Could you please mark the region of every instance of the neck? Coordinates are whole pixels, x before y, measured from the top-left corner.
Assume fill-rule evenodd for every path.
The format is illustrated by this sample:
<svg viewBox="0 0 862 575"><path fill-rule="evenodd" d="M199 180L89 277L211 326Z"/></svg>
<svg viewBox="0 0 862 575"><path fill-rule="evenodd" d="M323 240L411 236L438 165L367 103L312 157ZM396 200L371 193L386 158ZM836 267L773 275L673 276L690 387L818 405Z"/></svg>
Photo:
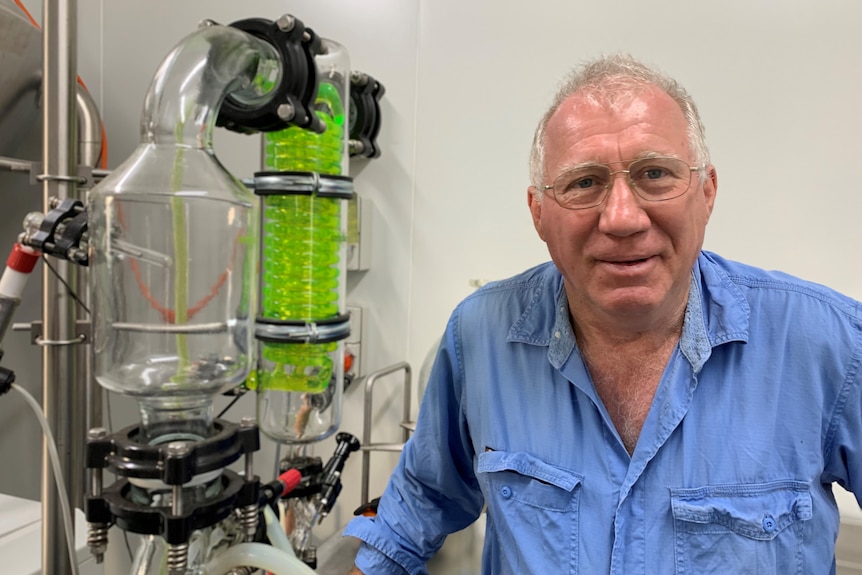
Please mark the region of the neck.
<svg viewBox="0 0 862 575"><path fill-rule="evenodd" d="M579 308L570 302L570 320L579 345L592 348L638 346L659 348L671 342L676 343L681 335L687 301L687 297L666 312L659 314L645 314L641 315L629 313L615 314L596 313L589 310Z"/></svg>

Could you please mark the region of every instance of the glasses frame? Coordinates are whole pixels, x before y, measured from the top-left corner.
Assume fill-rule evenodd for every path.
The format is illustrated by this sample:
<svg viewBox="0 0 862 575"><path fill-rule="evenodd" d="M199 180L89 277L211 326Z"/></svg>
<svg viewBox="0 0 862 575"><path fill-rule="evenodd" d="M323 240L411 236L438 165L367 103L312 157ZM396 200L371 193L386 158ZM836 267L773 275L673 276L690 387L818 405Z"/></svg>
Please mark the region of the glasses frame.
<svg viewBox="0 0 862 575"><path fill-rule="evenodd" d="M550 190L555 202L563 208L570 210L581 210L593 208L602 204L607 198L615 176L619 174L626 174L626 180L630 189L638 197L646 201L654 203L672 200L685 195L691 188L691 174L705 170L707 166L693 166L680 158L673 156L649 156L645 157L608 163L589 163L569 168L557 175L552 184L540 187L543 192ZM688 167L690 174L689 184L683 192L675 196L658 199L644 197L631 177L631 164L650 160L673 160L681 162ZM555 185L562 176L574 170L582 169L588 167L605 167L608 171L608 182L604 185L605 189L597 202L589 205L574 207L565 206L556 196ZM628 169L611 171L610 164L628 164Z"/></svg>

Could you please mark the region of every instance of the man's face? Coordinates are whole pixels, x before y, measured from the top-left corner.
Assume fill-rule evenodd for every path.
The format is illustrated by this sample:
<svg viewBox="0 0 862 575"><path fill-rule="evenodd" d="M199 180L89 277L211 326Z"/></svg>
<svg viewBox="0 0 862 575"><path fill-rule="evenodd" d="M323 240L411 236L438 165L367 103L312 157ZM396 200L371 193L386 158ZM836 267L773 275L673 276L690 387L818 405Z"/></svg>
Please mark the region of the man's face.
<svg viewBox="0 0 862 575"><path fill-rule="evenodd" d="M607 197L599 206L581 210L564 209L558 204L549 189L540 200L528 192L528 201L537 233L547 244L551 257L563 276L572 312L579 321L597 321L601 326L609 322L636 330L646 330L660 322L676 320L684 307L690 282L690 273L701 247L716 193L715 170L709 165L707 182L700 184L700 173L693 173L690 189L682 196L662 202L648 202L637 196L623 173L614 177ZM648 87L615 108L592 104L577 93L566 99L547 125L543 184L550 185L559 174L574 165L590 162L610 164L612 171L627 169L630 160L649 154L674 156L696 165L690 148L686 120L678 104L657 88Z"/></svg>

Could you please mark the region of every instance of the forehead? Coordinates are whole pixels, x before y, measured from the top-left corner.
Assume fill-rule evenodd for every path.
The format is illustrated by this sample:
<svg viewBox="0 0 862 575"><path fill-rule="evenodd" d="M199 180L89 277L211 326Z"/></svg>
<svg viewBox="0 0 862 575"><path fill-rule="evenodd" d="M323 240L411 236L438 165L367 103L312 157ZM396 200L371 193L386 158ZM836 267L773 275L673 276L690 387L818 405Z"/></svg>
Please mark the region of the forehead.
<svg viewBox="0 0 862 575"><path fill-rule="evenodd" d="M646 153L660 153L690 159L688 124L680 105L663 91L653 86L644 86L612 100L578 92L565 99L547 123L545 146L545 171L551 174L570 165L592 161L604 163L630 159Z"/></svg>

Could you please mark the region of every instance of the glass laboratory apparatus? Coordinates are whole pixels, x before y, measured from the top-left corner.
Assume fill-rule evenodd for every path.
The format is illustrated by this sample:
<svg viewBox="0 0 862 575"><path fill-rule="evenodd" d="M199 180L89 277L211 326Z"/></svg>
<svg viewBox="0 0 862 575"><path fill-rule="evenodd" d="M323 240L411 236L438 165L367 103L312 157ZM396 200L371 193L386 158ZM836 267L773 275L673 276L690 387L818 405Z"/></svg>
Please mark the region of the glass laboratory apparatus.
<svg viewBox="0 0 862 575"><path fill-rule="evenodd" d="M261 431L276 441L291 444L305 444L322 440L336 431L340 423L343 381L343 341L349 334L349 320L344 311L347 213L346 201L353 197L352 180L346 176L347 154L347 114L350 81L349 60L344 46L324 38L315 62L319 76L314 111L326 129L320 134L296 127L265 134L265 171L255 174L255 193L261 198L261 257L260 308L255 334L259 342L258 367L251 384L257 388L258 421Z"/></svg>
<svg viewBox="0 0 862 575"><path fill-rule="evenodd" d="M110 524L151 538L145 554L162 545L165 561L151 567L173 575L198 574L217 548L254 540L258 527L260 480L253 473L251 453L259 449L259 428L252 417L238 424L213 418L213 397L245 381L254 365L254 321L256 312L259 229L258 200L216 159L211 135L216 124L251 133L295 125L318 126L317 119L309 121L318 78L310 50L311 36L297 19L282 17L277 22L254 18L227 27L208 22L177 45L160 66L145 99L142 120L142 140L134 154L91 191L88 205L92 275L94 375L103 387L138 400L142 421L110 435L103 429L90 430L86 450L91 489L86 502L90 549L98 559L103 552ZM121 478L107 488L101 484L104 469ZM227 468L244 456L244 474Z"/></svg>
<svg viewBox="0 0 862 575"><path fill-rule="evenodd" d="M112 391L138 398L141 409L143 439L148 442L206 438L211 430L213 396L244 381L250 369L254 301L253 276L256 264L257 218L255 197L221 165L213 153L211 136L217 110L226 86L241 72L278 74L278 56L265 43L230 28L212 28L212 35L230 35L238 52L222 74L201 72L192 94L178 85L153 86L145 102L142 143L132 156L91 192L89 203L92 255L95 375L99 383ZM221 44L204 37L176 55L166 66L187 69ZM270 55L251 67L254 53ZM186 80L169 74L165 82ZM164 94L181 93L181 98L170 99ZM259 97L252 88L250 98Z"/></svg>

